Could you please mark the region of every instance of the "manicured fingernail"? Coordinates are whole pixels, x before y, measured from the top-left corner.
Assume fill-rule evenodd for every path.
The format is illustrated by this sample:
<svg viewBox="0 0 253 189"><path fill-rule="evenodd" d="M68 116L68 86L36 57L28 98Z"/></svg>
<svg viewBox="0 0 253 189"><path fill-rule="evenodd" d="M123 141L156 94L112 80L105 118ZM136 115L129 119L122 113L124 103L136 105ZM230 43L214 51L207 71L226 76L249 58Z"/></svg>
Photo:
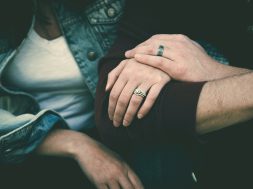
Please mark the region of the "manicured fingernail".
<svg viewBox="0 0 253 189"><path fill-rule="evenodd" d="M143 115L141 114L139 114L137 115L138 119L142 119L143 117Z"/></svg>
<svg viewBox="0 0 253 189"><path fill-rule="evenodd" d="M131 124L129 122L124 120L123 122L123 126L127 127Z"/></svg>

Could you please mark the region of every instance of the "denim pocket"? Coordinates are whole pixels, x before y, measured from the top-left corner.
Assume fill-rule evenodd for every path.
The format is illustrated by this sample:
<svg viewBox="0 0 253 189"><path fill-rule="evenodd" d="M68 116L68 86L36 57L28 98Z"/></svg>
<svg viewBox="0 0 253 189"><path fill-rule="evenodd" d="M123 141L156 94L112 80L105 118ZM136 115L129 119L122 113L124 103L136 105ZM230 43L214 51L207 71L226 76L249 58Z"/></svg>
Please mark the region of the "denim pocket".
<svg viewBox="0 0 253 189"><path fill-rule="evenodd" d="M100 0L98 1L97 1L86 10L86 14L89 22L91 25L110 24L114 24L118 22L123 12L124 0Z"/></svg>

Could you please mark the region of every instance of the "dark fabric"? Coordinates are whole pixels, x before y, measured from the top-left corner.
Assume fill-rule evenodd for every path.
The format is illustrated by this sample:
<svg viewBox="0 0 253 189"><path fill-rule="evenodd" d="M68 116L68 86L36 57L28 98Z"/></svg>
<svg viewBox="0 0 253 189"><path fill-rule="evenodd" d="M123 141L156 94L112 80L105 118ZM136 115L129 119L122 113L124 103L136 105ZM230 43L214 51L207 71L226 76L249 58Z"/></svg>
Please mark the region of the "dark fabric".
<svg viewBox="0 0 253 189"><path fill-rule="evenodd" d="M39 188L50 189L68 189L72 188L77 189L85 189L83 188L91 189L95 189L82 172L78 164L74 160L66 158L52 157L33 157L20 164L16 165L1 165L0 167L1 189L16 189L20 188L29 189Z"/></svg>
<svg viewBox="0 0 253 189"><path fill-rule="evenodd" d="M249 26L253 25L252 21L253 15L253 1L235 0L236 1L224 0L205 1L199 0L190 1L184 0L180 1L176 0L169 1L165 0L150 1L144 0L127 0L126 9L120 29L121 36L113 48L101 62L99 84L97 90L96 115L96 119L101 136L104 141L111 146L119 150L124 148L133 158L136 158L132 149L140 144L139 148L150 145L150 143L154 142L174 145L183 144L184 148L184 152L191 151L194 145L185 145L186 143L191 144L191 140L187 134L192 130L194 121L193 114L195 111L196 103L202 84L182 83L170 83L163 90L158 100L149 115L142 121L136 120L130 128L113 128L112 123L108 118L107 113L107 107L108 95L104 91L105 84L107 80L107 73L111 70L124 58L123 52L131 48L138 43L148 38L153 34L160 33L179 33L187 35L194 40L204 40L218 48L222 54L224 54L231 64L238 67L253 68L253 32L248 30ZM200 160L198 161L201 165L197 172L199 182L202 188L231 188L252 187L251 178L253 165L251 153L252 139L251 135L252 131L252 122L239 125L210 134L203 137L203 141L209 141L197 145L196 153ZM156 127L150 123L165 123ZM145 157L146 162L142 166L148 166L147 153ZM157 116L157 110L161 110L159 118ZM180 162L174 162L176 166L180 167ZM183 125L184 120L191 124ZM182 154L178 154L177 158L184 157ZM185 102L184 110L180 110ZM172 160L163 161L168 164ZM178 131L172 127L177 126ZM158 122L159 119L165 122ZM168 180L173 179L169 176ZM167 99L163 102L161 99ZM174 107L175 111L171 112ZM163 115L167 117L160 117Z"/></svg>
<svg viewBox="0 0 253 189"><path fill-rule="evenodd" d="M253 133L253 119L244 123L235 125L222 130L217 132L211 133L203 137L206 142L201 145L202 157L202 164L199 174L199 180L204 187L202 188L211 189L216 188L220 189L229 188L253 188L252 176L253 164L253 155L252 151L253 139L252 135Z"/></svg>
<svg viewBox="0 0 253 189"><path fill-rule="evenodd" d="M0 166L1 189L16 189L20 188L31 189L37 188L50 189L96 189L94 187L83 173L78 164L73 159L54 157L35 157L35 156L18 165L8 165ZM190 158L186 155L182 146L169 145L165 146L152 146L146 147L133 151L127 161L138 175L144 184L146 189L162 189L166 188L181 189L195 189L196 185L191 177L192 165Z"/></svg>
<svg viewBox="0 0 253 189"><path fill-rule="evenodd" d="M123 127L115 128L108 116L107 110L109 93L104 91L107 80L107 76L110 71L117 66L119 62L123 59L125 50L132 48L137 42L127 35L122 33L106 57L100 62L99 73L99 82L97 87L96 100L96 123L99 134L103 143L104 143L124 157L127 161L134 169L143 182L146 188L151 189L173 188L175 189L196 188L196 184L191 175L195 168L197 159L192 155L196 153L195 127L196 107L198 98L204 82L198 83L185 83L173 82L169 83L164 87L151 111L146 117L141 120L135 119L132 125L127 128Z"/></svg>
<svg viewBox="0 0 253 189"><path fill-rule="evenodd" d="M122 20L121 30L130 34L136 39L143 40L143 36L149 37L150 35L159 33L176 34L184 34L195 40L204 40L210 43L219 49L222 54L229 59L230 63L236 66L253 68L252 60L253 58L253 32L249 30L249 27L253 25L253 2L245 0L163 0L127 0L125 14Z"/></svg>
<svg viewBox="0 0 253 189"><path fill-rule="evenodd" d="M96 105L96 123L98 130L103 142L104 142L111 147L121 149L123 145L126 147L132 144L143 144L147 142L153 143L154 141L164 143L164 142L187 141L190 137L194 136L195 131L196 109L198 98L204 82L196 83L185 83L173 82L169 83L164 87L149 114L142 119L141 120L135 119L131 126L127 128L123 127L115 128L107 113L109 92L108 94L104 91L107 80L107 76L110 71L118 65L118 64L123 58L124 51L131 48L135 45L134 41L126 35L121 35L106 57L100 62L99 76L100 74L99 81L97 88Z"/></svg>

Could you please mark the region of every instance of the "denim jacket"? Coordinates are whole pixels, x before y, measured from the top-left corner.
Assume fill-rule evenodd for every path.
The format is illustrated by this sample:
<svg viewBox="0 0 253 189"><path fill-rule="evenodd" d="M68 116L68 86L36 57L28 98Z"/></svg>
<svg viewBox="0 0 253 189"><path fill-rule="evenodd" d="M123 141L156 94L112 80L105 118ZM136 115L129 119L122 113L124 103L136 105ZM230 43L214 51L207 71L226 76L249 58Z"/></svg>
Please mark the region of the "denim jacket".
<svg viewBox="0 0 253 189"><path fill-rule="evenodd" d="M0 163L15 163L24 160L28 155L32 153L45 137L54 127L56 123L63 128L67 128L67 125L62 117L52 110L41 110L35 99L30 95L24 92L15 89L11 89L4 85L1 77L6 66L15 55L18 49L10 48L8 39L4 38L0 38ZM123 11L124 4L124 0L96 0L90 4L81 12L76 12L69 9L62 4L58 3L54 3L54 10L63 34L76 61L80 69L84 79L90 92L90 96L86 100L93 104L95 95L97 82L98 78L97 69L99 59L103 57L115 40L117 35L117 27ZM91 106L89 111L93 112L93 106Z"/></svg>

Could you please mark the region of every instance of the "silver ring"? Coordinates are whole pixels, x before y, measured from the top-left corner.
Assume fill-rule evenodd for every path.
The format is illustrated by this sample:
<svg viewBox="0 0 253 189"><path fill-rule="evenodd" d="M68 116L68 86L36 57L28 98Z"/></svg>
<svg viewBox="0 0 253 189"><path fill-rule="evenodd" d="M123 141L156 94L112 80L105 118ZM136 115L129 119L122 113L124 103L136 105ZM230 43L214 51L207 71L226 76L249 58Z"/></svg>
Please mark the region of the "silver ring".
<svg viewBox="0 0 253 189"><path fill-rule="evenodd" d="M163 45L160 45L158 48L157 52L157 56L163 56L164 50L165 49Z"/></svg>
<svg viewBox="0 0 253 189"><path fill-rule="evenodd" d="M140 96L144 98L147 96L146 93L139 88L136 88L133 93L134 94L138 96Z"/></svg>

